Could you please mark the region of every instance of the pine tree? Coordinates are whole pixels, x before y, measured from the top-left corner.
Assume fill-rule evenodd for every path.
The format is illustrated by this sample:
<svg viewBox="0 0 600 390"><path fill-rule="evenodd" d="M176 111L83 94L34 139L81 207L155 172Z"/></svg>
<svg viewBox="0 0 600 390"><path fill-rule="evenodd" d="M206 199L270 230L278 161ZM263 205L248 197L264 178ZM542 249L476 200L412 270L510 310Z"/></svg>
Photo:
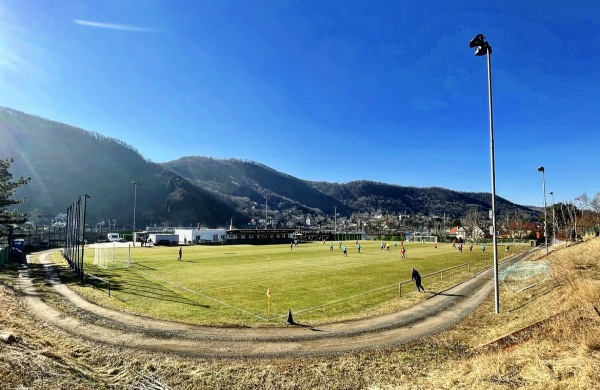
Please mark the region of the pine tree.
<svg viewBox="0 0 600 390"><path fill-rule="evenodd" d="M7 160L0 160L0 236L6 235L6 233L10 225L21 224L27 221L27 214L18 213L16 210L8 210L7 207L23 203L26 199L17 200L11 199L16 193L16 189L21 186L28 184L31 178L26 179L22 177L17 180L12 181L13 175L8 171L14 160L12 159Z"/></svg>

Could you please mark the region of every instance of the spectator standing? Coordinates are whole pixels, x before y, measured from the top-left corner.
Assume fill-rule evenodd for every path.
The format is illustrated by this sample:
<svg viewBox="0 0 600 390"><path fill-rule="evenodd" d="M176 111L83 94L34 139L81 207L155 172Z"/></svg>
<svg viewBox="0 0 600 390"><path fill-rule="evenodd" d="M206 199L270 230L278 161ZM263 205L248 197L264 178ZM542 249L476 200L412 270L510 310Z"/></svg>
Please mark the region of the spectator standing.
<svg viewBox="0 0 600 390"><path fill-rule="evenodd" d="M417 288L419 292L424 292L425 290L421 283L421 277L419 273L416 269L412 268L412 279L410 279L415 281L415 285Z"/></svg>

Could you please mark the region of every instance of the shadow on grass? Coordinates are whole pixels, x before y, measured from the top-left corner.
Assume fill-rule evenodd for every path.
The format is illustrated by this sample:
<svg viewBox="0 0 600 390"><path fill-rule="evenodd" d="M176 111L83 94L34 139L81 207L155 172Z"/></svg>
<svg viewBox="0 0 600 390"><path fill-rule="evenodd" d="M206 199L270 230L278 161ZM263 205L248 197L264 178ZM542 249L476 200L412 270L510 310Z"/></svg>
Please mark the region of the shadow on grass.
<svg viewBox="0 0 600 390"><path fill-rule="evenodd" d="M118 281L110 281L110 290L128 296L135 296L193 306L205 308L210 308L210 305L201 304L175 293L164 286L154 282L149 281L137 275L129 273L123 276L122 280ZM51 299L54 297L60 298L60 294L50 287L59 282L66 285L80 285L81 281L80 276L72 269L68 265L50 266L44 264L30 263L28 265L30 276L34 285L46 286L44 294ZM114 279L114 275L108 272L95 272L94 276L107 280ZM92 285L96 288L107 289L108 286L100 287L101 281L96 280L92 282L88 279L88 285ZM54 278L47 272L51 270L57 273L57 277Z"/></svg>
<svg viewBox="0 0 600 390"><path fill-rule="evenodd" d="M176 303L205 308L210 308L210 305L200 304L190 299L183 297L162 285L158 283L150 281L138 275L131 273L129 273L120 280L115 282L111 282L111 290L127 296L136 296L168 302Z"/></svg>
<svg viewBox="0 0 600 390"><path fill-rule="evenodd" d="M186 298L183 298L179 296L175 295L167 296L169 295L158 296L155 294L136 293L134 292L120 290L120 293L125 294L131 296L135 296L169 302L205 308L211 308L211 306L203 304L196 303Z"/></svg>
<svg viewBox="0 0 600 390"><path fill-rule="evenodd" d="M143 267L143 268L151 270L156 271L156 269L151 267L138 262L134 263L131 263L136 266Z"/></svg>
<svg viewBox="0 0 600 390"><path fill-rule="evenodd" d="M34 263L29 263L27 266L31 280L34 284L47 286L51 286L59 282L67 285L78 284L81 282L80 276L67 266L58 266ZM53 271L56 273L57 277L52 277L48 272Z"/></svg>
<svg viewBox="0 0 600 390"><path fill-rule="evenodd" d="M68 285L80 284L80 277L72 270L67 266L52 266L44 264L34 263L27 263L26 269L33 286L38 286L39 291L30 294L23 291L19 292L24 295L29 295L39 297L45 301L57 302L63 299L62 295L54 288L55 285L60 283ZM55 271L55 275L50 273Z"/></svg>

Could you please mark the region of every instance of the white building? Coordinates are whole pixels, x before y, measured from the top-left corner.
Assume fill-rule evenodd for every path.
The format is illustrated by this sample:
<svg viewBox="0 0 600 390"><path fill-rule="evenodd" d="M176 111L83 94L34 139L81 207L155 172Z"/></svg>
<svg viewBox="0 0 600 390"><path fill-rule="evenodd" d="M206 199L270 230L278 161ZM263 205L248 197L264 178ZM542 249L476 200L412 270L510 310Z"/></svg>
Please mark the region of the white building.
<svg viewBox="0 0 600 390"><path fill-rule="evenodd" d="M174 232L179 238L179 243L198 243L202 244L213 243L220 243L225 241L227 232L225 228L212 229L204 228L199 229L193 228L176 228Z"/></svg>

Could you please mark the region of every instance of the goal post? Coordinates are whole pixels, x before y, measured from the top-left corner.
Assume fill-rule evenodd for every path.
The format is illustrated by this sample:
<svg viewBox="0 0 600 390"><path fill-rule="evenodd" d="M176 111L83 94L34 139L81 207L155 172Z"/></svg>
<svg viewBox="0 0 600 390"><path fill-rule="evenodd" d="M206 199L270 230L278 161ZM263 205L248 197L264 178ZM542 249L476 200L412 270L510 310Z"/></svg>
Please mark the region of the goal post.
<svg viewBox="0 0 600 390"><path fill-rule="evenodd" d="M438 238L437 236L427 235L414 235L413 237L413 241L416 243L436 243L438 242Z"/></svg>
<svg viewBox="0 0 600 390"><path fill-rule="evenodd" d="M126 247L120 245L118 246L114 243L102 245L95 245L94 260L93 264L106 270L110 266L124 267L129 268L131 265L131 244Z"/></svg>

